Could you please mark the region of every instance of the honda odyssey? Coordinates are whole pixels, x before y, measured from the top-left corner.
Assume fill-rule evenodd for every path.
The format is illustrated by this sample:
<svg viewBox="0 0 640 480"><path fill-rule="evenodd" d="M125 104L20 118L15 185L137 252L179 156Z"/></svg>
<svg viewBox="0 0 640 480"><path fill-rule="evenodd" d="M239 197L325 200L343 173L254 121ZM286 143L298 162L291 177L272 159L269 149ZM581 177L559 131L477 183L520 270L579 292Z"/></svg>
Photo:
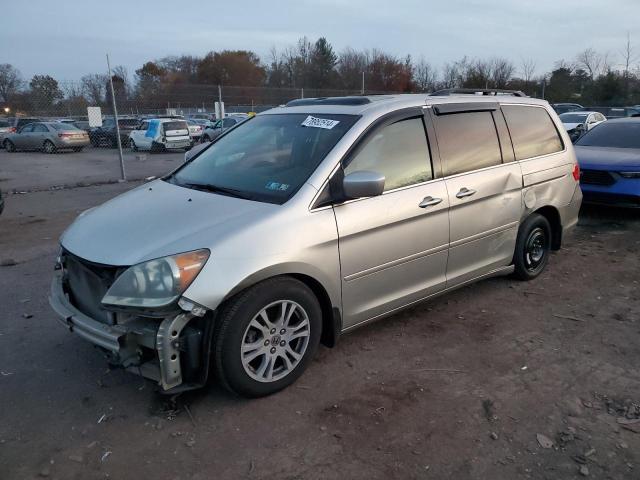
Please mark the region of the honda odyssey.
<svg viewBox="0 0 640 480"><path fill-rule="evenodd" d="M81 214L63 234L49 301L67 329L102 349L113 363L157 382L163 391L172 393L203 386L212 373L230 390L251 397L271 394L293 383L309 364L319 344L334 346L340 335L406 307L487 277L510 275L529 281L544 271L551 250L559 249L567 231L576 224L582 197L575 154L565 129L548 102L529 98L519 92L454 90L428 95L395 95L302 99L260 114L230 129L167 176L145 184Z"/></svg>

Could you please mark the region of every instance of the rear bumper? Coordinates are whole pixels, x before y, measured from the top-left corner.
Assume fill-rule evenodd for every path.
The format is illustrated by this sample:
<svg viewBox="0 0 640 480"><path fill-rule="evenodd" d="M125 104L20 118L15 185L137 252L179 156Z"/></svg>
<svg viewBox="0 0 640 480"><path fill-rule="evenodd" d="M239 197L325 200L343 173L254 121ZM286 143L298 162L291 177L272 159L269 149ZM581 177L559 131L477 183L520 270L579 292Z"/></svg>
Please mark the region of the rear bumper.
<svg viewBox="0 0 640 480"><path fill-rule="evenodd" d="M187 326L194 316L185 312L158 319L139 317L133 319L122 325L109 325L96 320L84 314L73 305L63 287L63 276L61 271L56 271L52 280L49 301L60 322L71 332L101 348L107 353L111 363L156 382L168 393L192 389L203 386L206 381L208 373L208 350L204 356L203 347L209 348L212 329L212 325L207 324L206 332Z"/></svg>
<svg viewBox="0 0 640 480"><path fill-rule="evenodd" d="M66 148L83 147L88 146L90 143L88 136L83 138L71 139L58 139L55 143L57 148Z"/></svg>
<svg viewBox="0 0 640 480"><path fill-rule="evenodd" d="M583 194L579 185L576 185L572 198L569 204L563 207L559 208L559 211L562 228L562 239L578 224L579 213L583 199Z"/></svg>

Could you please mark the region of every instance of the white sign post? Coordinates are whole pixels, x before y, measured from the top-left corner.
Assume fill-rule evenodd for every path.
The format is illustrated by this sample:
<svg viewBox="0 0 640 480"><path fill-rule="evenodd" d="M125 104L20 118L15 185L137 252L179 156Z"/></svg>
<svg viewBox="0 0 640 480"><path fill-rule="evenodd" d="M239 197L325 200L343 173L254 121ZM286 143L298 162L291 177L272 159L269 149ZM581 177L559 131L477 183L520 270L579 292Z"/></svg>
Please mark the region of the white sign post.
<svg viewBox="0 0 640 480"><path fill-rule="evenodd" d="M102 127L102 118L101 107L87 107L87 114L90 127Z"/></svg>

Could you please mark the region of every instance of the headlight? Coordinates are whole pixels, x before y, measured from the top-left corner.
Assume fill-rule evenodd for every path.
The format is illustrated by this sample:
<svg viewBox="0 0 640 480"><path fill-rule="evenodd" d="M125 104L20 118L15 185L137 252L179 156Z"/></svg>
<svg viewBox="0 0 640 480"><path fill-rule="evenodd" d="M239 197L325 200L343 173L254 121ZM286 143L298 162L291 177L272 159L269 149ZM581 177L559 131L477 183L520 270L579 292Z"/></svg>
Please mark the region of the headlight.
<svg viewBox="0 0 640 480"><path fill-rule="evenodd" d="M187 288L199 273L205 264L209 256L209 250L202 249L152 260L132 266L119 276L103 298L101 303L108 305L127 307L156 308L167 306L176 300Z"/></svg>
<svg viewBox="0 0 640 480"><path fill-rule="evenodd" d="M619 172L620 176L624 177L622 178L632 179L636 179L640 178L640 171L636 172Z"/></svg>

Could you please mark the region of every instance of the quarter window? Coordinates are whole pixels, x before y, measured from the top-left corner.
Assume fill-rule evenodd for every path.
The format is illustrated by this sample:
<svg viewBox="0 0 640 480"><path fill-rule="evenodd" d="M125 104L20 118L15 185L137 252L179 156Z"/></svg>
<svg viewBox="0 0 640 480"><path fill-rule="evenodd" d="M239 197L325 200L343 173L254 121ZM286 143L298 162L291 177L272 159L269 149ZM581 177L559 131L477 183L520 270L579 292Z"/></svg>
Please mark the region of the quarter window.
<svg viewBox="0 0 640 480"><path fill-rule="evenodd" d="M503 105L502 107L512 140L516 159L519 160L558 152L563 149L563 144L551 118L545 109L540 107L508 105Z"/></svg>
<svg viewBox="0 0 640 480"><path fill-rule="evenodd" d="M385 191L431 180L433 175L429 150L422 118L417 117L404 120L385 126L374 132L373 136L368 139L364 145L351 160L345 169L345 175L357 171L374 171L385 176Z"/></svg>
<svg viewBox="0 0 640 480"><path fill-rule="evenodd" d="M502 164L502 157L498 138L495 123L491 112L464 112L437 116L436 125L436 132L438 139L438 145L446 176L453 175L497 165Z"/></svg>

